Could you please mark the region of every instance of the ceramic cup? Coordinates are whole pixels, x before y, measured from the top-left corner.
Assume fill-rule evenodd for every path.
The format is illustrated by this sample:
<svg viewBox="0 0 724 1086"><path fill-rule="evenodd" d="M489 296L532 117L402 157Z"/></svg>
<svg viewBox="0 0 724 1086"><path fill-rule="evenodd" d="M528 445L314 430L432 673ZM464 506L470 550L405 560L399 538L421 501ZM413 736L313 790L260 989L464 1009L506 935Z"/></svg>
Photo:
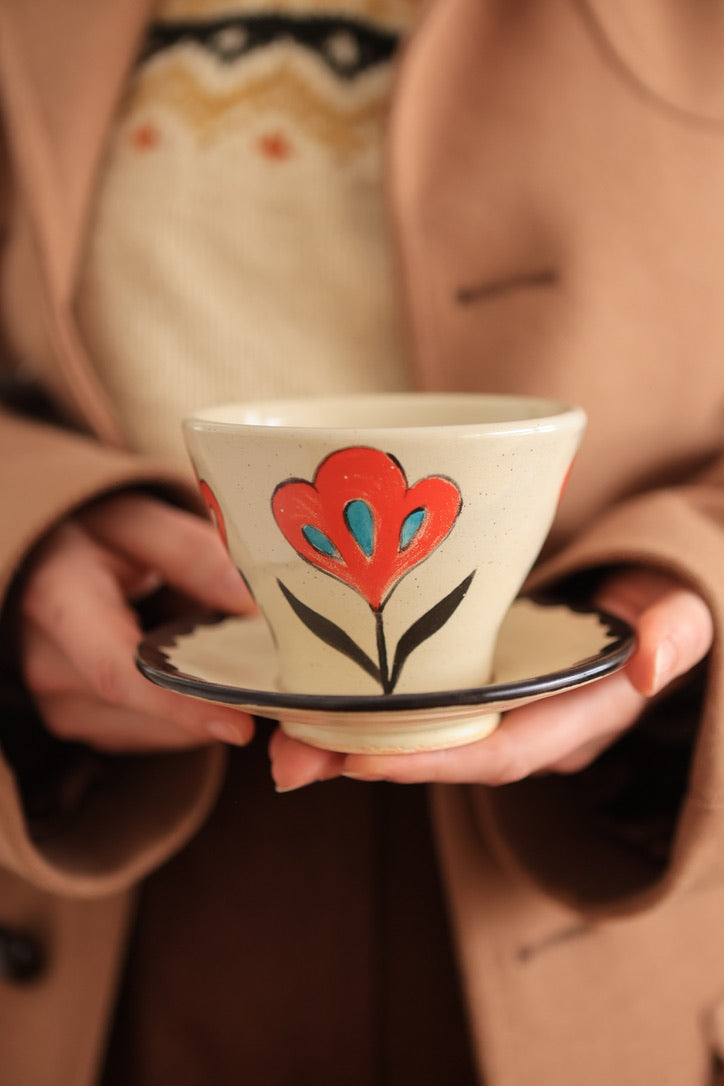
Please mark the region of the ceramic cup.
<svg viewBox="0 0 724 1086"><path fill-rule="evenodd" d="M184 436L207 508L270 628L276 649L280 689L297 693L383 695L393 700L396 694L479 687L492 680L491 665L498 629L545 541L586 423L582 409L539 398L447 393L412 393L349 396L225 405L199 411L183 423ZM418 746L413 736L394 749L419 749L467 742L493 729L497 720L486 715L460 733L438 736ZM305 739L304 725L295 725L294 734Z"/></svg>

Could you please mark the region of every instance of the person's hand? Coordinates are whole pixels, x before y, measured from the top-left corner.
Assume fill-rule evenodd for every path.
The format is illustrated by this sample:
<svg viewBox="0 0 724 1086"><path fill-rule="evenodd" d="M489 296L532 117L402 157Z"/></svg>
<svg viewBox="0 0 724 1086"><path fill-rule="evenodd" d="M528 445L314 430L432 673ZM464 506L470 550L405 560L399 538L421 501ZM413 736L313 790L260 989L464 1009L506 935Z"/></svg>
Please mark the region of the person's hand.
<svg viewBox="0 0 724 1086"><path fill-rule="evenodd" d="M701 598L668 576L646 569L630 569L616 573L604 584L595 601L599 607L628 621L637 629L637 647L624 669L598 682L556 695L506 713L496 731L486 738L464 746L427 753L395 755L347 755L315 749L288 737L278 728L270 744L273 777L280 792L339 775L366 780L385 780L403 783L432 782L462 782L495 785L511 783L541 772L573 773L585 767L636 722L647 700L702 660L710 648L714 628L710 612Z"/></svg>
<svg viewBox="0 0 724 1086"><path fill-rule="evenodd" d="M132 602L165 583L202 605L238 614L252 608L250 597L211 523L141 493L125 492L100 501L59 525L46 539L31 562L19 599L20 657L24 680L48 729L62 739L80 741L106 752L135 752L196 746L218 740L241 744L250 740L254 727L249 715L164 690L145 679L135 667L134 656L141 633Z"/></svg>

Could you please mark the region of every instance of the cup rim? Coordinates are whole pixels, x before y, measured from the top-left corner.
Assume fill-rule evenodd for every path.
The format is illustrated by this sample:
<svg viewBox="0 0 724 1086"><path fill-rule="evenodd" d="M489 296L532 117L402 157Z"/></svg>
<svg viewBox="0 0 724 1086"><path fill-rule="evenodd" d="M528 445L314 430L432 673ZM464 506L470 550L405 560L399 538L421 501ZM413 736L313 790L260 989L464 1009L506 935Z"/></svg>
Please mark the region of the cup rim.
<svg viewBox="0 0 724 1086"><path fill-rule="evenodd" d="M199 409L181 420L184 430L211 433L250 433L347 435L351 432L366 434L424 434L433 431L438 438L444 430L457 436L472 435L517 434L582 427L587 421L585 411L580 407L556 399L524 394L410 391L400 392L317 395L220 403ZM306 422L295 416L308 409L315 403L332 418L351 408L365 413L382 408L386 409L419 407L425 410L435 406L451 411L461 406L472 415L463 421L392 423L351 422L343 423ZM476 408L506 412L507 417L488 419L473 417Z"/></svg>

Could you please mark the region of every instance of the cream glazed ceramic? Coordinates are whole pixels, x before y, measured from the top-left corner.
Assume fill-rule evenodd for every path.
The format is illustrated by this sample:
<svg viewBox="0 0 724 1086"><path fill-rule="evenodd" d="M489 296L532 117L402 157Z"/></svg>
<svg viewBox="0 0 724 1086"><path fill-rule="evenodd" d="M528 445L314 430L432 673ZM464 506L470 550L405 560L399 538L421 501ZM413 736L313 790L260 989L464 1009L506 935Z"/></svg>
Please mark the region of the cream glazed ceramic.
<svg viewBox="0 0 724 1086"><path fill-rule="evenodd" d="M537 398L460 394L404 393L228 405L207 409L184 421L184 435L204 498L236 565L249 586L275 639L279 689L310 694L388 695L476 687L488 682L498 629L545 540L586 423L581 409ZM496 724L489 718L480 720L481 734Z"/></svg>
<svg viewBox="0 0 724 1086"><path fill-rule="evenodd" d="M244 616L197 615L180 620L146 634L137 651L137 666L148 679L168 689L207 701L223 703L280 722L285 732L315 746L346 752L407 753L463 744L484 736L484 721L492 729L500 713L602 679L622 667L635 647L635 632L622 620L587 608L573 608L558 601L520 597L506 613L496 643L492 682L481 687L412 694L368 695L317 695L284 692L278 686L276 651L266 624L259 614Z"/></svg>

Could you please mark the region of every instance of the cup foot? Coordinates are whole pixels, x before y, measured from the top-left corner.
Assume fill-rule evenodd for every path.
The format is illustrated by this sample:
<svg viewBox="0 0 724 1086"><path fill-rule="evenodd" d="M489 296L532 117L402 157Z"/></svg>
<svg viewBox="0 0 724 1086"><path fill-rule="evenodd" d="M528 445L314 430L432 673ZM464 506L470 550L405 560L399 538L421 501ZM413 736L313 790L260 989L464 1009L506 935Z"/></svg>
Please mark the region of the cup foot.
<svg viewBox="0 0 724 1086"><path fill-rule="evenodd" d="M418 753L464 745L486 737L496 729L500 721L501 713L495 712L449 721L415 719L414 715L399 714L400 720L368 721L356 723L352 714L339 722L319 722L280 720L281 727L287 735L312 746L343 753L381 754Z"/></svg>

